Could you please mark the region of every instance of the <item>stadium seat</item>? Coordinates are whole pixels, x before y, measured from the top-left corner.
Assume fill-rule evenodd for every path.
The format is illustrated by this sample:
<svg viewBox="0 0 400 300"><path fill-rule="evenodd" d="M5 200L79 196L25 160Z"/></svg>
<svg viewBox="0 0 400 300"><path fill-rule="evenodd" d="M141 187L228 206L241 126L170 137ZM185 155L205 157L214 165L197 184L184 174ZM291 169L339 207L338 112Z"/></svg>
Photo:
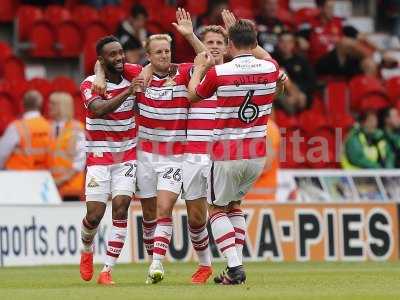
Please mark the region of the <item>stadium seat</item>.
<svg viewBox="0 0 400 300"><path fill-rule="evenodd" d="M329 127L329 123L326 115L318 114L314 114L316 113L312 110L307 110L299 114L298 119L300 128L303 130L306 135L313 135L318 129Z"/></svg>
<svg viewBox="0 0 400 300"><path fill-rule="evenodd" d="M300 138L304 137L304 133L300 129L292 128L286 128L286 130L281 132L281 138L280 161L280 165L282 168L293 169L304 168L306 163L306 154L307 146L304 140L297 140L296 136Z"/></svg>
<svg viewBox="0 0 400 300"><path fill-rule="evenodd" d="M365 108L365 103L363 104L365 97L369 95L380 95L383 97L387 97L386 92L382 83L377 78L363 75L360 75L355 77L351 80L349 84L350 92L350 100L351 98L350 105L352 110L359 111Z"/></svg>
<svg viewBox="0 0 400 300"><path fill-rule="evenodd" d="M0 42L0 67L4 62L4 60L13 55L12 50L9 44L5 42Z"/></svg>
<svg viewBox="0 0 400 300"><path fill-rule="evenodd" d="M22 60L17 57L13 56L9 56L4 62L3 69L3 77L7 80L11 82L24 79L25 77L25 66Z"/></svg>
<svg viewBox="0 0 400 300"><path fill-rule="evenodd" d="M13 100L10 95L6 93L0 92L0 105L1 109L0 120L0 136L2 135L4 131L11 122L17 118L17 114L15 112L13 101Z"/></svg>
<svg viewBox="0 0 400 300"><path fill-rule="evenodd" d="M209 2L206 0L198 0L194 1L186 1L185 9L191 13L192 14L198 16L203 14L206 13L208 4L207 2Z"/></svg>
<svg viewBox="0 0 400 300"><path fill-rule="evenodd" d="M94 65L97 59L96 49L95 48L96 42L94 41L92 42L86 42L84 46L80 64L83 71L86 76L94 73Z"/></svg>
<svg viewBox="0 0 400 300"><path fill-rule="evenodd" d="M26 5L24 6L19 7L17 14L16 25L17 29L16 31L18 34L18 40L19 42L23 41L27 41L29 37L29 33L34 23L43 18L43 13L41 9L35 6Z"/></svg>
<svg viewBox="0 0 400 300"><path fill-rule="evenodd" d="M334 114L330 115L329 121L331 125L331 127L335 132L338 128L342 130L342 137L344 138L353 125L354 125L355 121L354 119L350 114L346 113L347 114Z"/></svg>
<svg viewBox="0 0 400 300"><path fill-rule="evenodd" d="M72 14L72 18L79 26L82 30L85 30L86 26L91 23L99 20L99 15L97 10L90 6L86 5L78 5L73 9Z"/></svg>
<svg viewBox="0 0 400 300"><path fill-rule="evenodd" d="M300 126L298 119L294 116L286 114L284 111L280 110L275 110L275 120L279 127L284 128L299 128L299 124Z"/></svg>
<svg viewBox="0 0 400 300"><path fill-rule="evenodd" d="M66 92L72 95L73 96L79 93L78 87L77 87L75 82L72 78L64 76L59 76L55 78L54 78L52 82L52 90L55 91L61 91Z"/></svg>
<svg viewBox="0 0 400 300"><path fill-rule="evenodd" d="M146 27L147 31L153 33L151 34L155 34L162 33L163 32L163 28L161 24L158 21L154 20L150 20L146 22Z"/></svg>
<svg viewBox="0 0 400 300"><path fill-rule="evenodd" d="M58 5L51 5L47 6L44 12L44 19L54 26L55 27L59 26L62 22L69 20L71 18L70 11L65 8L65 7Z"/></svg>
<svg viewBox="0 0 400 300"><path fill-rule="evenodd" d="M66 21L56 26L56 33L57 41L56 45L59 55L63 57L78 57L82 50L83 40L79 26L75 23L71 21Z"/></svg>
<svg viewBox="0 0 400 300"><path fill-rule="evenodd" d="M386 83L387 92L390 100L391 100L392 104L396 105L397 102L400 101L400 76L396 76L389 79Z"/></svg>
<svg viewBox="0 0 400 300"><path fill-rule="evenodd" d="M104 36L109 34L109 32L105 24L99 21L95 21L88 24L85 29L85 42L89 43L94 42L95 42L100 38Z"/></svg>
<svg viewBox="0 0 400 300"><path fill-rule="evenodd" d="M16 14L19 3L19 1L17 0L3 0L1 1L0 10L0 22L9 22L13 21L15 14Z"/></svg>
<svg viewBox="0 0 400 300"><path fill-rule="evenodd" d="M125 10L124 11L122 7L111 5L107 5L101 9L99 15L100 15L100 19L105 23L110 33L115 33L118 27L122 21L126 18L127 14Z"/></svg>
<svg viewBox="0 0 400 300"><path fill-rule="evenodd" d="M50 23L42 20L42 21L35 22L29 34L29 41L31 45L29 52L31 56L36 57L40 57L51 58L56 56L56 49L55 47L56 35Z"/></svg>
<svg viewBox="0 0 400 300"><path fill-rule="evenodd" d="M348 97L348 87L346 82L329 82L326 87L325 92L325 100L327 111L331 114L346 114L349 108Z"/></svg>
<svg viewBox="0 0 400 300"><path fill-rule="evenodd" d="M255 7L256 9L255 1L251 0L246 1L238 0L229 0L229 6L232 11L243 9L246 10L254 10Z"/></svg>
<svg viewBox="0 0 400 300"><path fill-rule="evenodd" d="M28 80L28 85L29 89L34 89L38 91L42 94L44 101L44 108L45 106L47 111L47 102L48 98L51 93L53 89L51 82L44 78L34 78L29 81Z"/></svg>

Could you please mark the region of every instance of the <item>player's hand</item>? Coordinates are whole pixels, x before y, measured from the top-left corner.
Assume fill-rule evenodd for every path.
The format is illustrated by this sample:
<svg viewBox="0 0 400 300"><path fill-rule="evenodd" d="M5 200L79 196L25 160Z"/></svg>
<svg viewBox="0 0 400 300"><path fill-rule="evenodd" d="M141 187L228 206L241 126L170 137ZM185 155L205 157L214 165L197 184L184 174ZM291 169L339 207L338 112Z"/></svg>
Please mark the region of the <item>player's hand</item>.
<svg viewBox="0 0 400 300"><path fill-rule="evenodd" d="M172 24L179 33L184 36L188 36L193 34L193 24L189 13L182 8L178 8L176 12L176 17L177 23L172 23Z"/></svg>
<svg viewBox="0 0 400 300"><path fill-rule="evenodd" d="M230 11L226 9L224 9L221 14L225 26L225 30L228 32L230 27L234 25L236 22L236 18L234 14Z"/></svg>
<svg viewBox="0 0 400 300"><path fill-rule="evenodd" d="M215 64L212 55L209 53L204 51L204 52L199 53L196 57L194 61L194 64L195 66L207 69L211 67Z"/></svg>
<svg viewBox="0 0 400 300"><path fill-rule="evenodd" d="M144 85L144 80L143 76L139 75L132 80L130 88L131 93L142 92L143 92L145 88Z"/></svg>
<svg viewBox="0 0 400 300"><path fill-rule="evenodd" d="M104 95L106 91L106 86L105 73L103 67L100 62L100 61L97 60L94 67L95 77L91 89L93 94L94 93L100 95Z"/></svg>

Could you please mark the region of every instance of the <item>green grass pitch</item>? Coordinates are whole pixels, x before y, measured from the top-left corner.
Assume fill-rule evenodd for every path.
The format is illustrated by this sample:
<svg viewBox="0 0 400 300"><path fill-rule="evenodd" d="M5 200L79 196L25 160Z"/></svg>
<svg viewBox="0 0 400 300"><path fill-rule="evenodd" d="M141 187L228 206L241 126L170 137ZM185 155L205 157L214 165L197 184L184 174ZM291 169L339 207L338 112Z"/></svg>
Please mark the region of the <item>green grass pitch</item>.
<svg viewBox="0 0 400 300"><path fill-rule="evenodd" d="M82 282L79 276L78 266L58 266L11 268L0 268L0 300L35 299L43 300L48 299L62 300L67 299L95 299L126 300L130 299L173 300L252 299L368 299L400 299L400 263L376 263L372 262L352 263L245 263L248 279L246 284L238 286L220 286L213 284L211 279L207 285L195 286L189 283L190 276L195 267L194 263L168 263L164 264L166 272L164 280L160 283L155 285L144 285L147 264L118 265L113 272L113 278L118 284L113 287L104 287L96 285L96 277L101 266L96 266L96 273L91 282ZM215 264L214 273L218 272L223 268L223 264Z"/></svg>

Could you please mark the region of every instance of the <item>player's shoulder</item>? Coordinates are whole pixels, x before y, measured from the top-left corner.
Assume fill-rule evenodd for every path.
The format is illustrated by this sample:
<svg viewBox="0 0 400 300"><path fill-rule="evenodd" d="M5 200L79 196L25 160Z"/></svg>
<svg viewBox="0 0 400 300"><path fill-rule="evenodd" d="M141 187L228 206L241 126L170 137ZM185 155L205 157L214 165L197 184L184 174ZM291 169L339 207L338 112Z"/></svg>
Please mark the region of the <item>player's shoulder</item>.
<svg viewBox="0 0 400 300"><path fill-rule="evenodd" d="M139 75L143 68L141 65L137 64L125 63L124 66L124 71L129 73L131 75Z"/></svg>

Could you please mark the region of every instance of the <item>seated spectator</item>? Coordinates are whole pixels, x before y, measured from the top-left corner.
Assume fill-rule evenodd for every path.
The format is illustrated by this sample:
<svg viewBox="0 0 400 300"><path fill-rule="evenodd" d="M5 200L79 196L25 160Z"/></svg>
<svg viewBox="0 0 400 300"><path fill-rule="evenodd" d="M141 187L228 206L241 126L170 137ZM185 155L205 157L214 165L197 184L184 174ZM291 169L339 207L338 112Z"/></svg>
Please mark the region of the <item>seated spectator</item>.
<svg viewBox="0 0 400 300"><path fill-rule="evenodd" d="M22 118L11 123L7 128L4 134L0 139L0 169L15 170L41 170L48 169L48 163L49 147L51 139L50 134L50 124L40 113L43 101L42 95L37 90L29 90L24 96L23 101L24 113Z"/></svg>
<svg viewBox="0 0 400 300"><path fill-rule="evenodd" d="M296 85L300 91L307 96L307 107L310 107L313 96L316 86L316 81L315 74L311 66L307 60L303 57L297 54L296 53L296 43L294 34L290 32L283 32L279 37L279 38L276 50L272 55L274 59L276 59L280 66L284 68L292 83ZM303 109L305 108L300 106L299 109Z"/></svg>
<svg viewBox="0 0 400 300"><path fill-rule="evenodd" d="M63 92L53 92L49 98L49 114L51 119L52 141L50 159L50 170L61 195L65 201L79 200L79 197L82 193L84 185L84 170L86 161L85 152L85 142L84 127L82 123L73 119L74 112L73 99L70 94Z"/></svg>
<svg viewBox="0 0 400 300"><path fill-rule="evenodd" d="M315 63L324 55L333 50L342 35L342 23L341 19L334 16L334 0L316 0L316 3L320 11L320 13L306 23L300 25L299 30L300 28L299 34L301 38L301 46L303 51L307 51L310 59L311 63Z"/></svg>
<svg viewBox="0 0 400 300"><path fill-rule="evenodd" d="M144 53L144 49L142 45L138 40L134 39L130 39L122 45L124 50L126 62L128 63L135 64L142 64L145 62Z"/></svg>
<svg viewBox="0 0 400 300"><path fill-rule="evenodd" d="M380 127L384 132L385 137L389 144L395 154L395 164L396 168L400 168L400 117L399 112L395 107L390 107L385 109L380 112Z"/></svg>
<svg viewBox="0 0 400 300"><path fill-rule="evenodd" d="M369 169L390 168L394 168L395 160L394 154L388 142L385 138L383 131L378 128L378 119L376 113L373 111L368 111L361 114L360 119L360 123L355 125L346 138L343 151L341 164L344 169Z"/></svg>
<svg viewBox="0 0 400 300"><path fill-rule="evenodd" d="M135 4L131 9L129 17L120 24L115 35L120 41L123 46L128 40L134 40L137 44L142 44L142 46L149 34L146 29L146 23L148 18L148 14L144 6L139 4Z"/></svg>
<svg viewBox="0 0 400 300"><path fill-rule="evenodd" d="M262 47L267 51L271 53L276 50L275 48L278 42L278 36L283 32L288 30L284 23L279 20L277 16L278 10L278 0L263 0L261 4L261 13L255 17L256 25L258 33L258 44Z"/></svg>
<svg viewBox="0 0 400 300"><path fill-rule="evenodd" d="M361 43L357 40L358 36L358 31L353 27L349 26L344 28L344 35L337 44L335 48L322 56L316 64L316 71L318 76L328 76L335 77L338 79L347 80L352 77L361 73L362 73L361 62L365 58L370 54Z"/></svg>
<svg viewBox="0 0 400 300"><path fill-rule="evenodd" d="M208 3L208 8L206 13L198 17L196 21L195 26L197 34L199 34L203 29L203 27L210 25L219 25L224 26L224 22L223 22L221 14L224 9L229 9L228 4L229 4L228 0L209 0Z"/></svg>

